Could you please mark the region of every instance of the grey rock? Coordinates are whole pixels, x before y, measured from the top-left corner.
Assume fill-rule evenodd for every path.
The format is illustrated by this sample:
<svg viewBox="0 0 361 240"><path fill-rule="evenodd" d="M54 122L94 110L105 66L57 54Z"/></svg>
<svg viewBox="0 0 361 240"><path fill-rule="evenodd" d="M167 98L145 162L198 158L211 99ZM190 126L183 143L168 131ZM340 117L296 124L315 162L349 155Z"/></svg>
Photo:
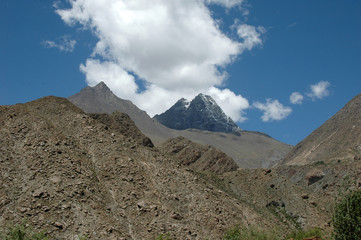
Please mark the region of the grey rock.
<svg viewBox="0 0 361 240"><path fill-rule="evenodd" d="M170 128L179 130L190 129L194 129L205 130L214 132L218 132L233 133L239 136L242 130L238 127L232 119L226 115L212 97L204 94L199 94L190 102L183 98L176 102L170 109L163 113L159 115L155 115L154 118L162 124Z"/></svg>

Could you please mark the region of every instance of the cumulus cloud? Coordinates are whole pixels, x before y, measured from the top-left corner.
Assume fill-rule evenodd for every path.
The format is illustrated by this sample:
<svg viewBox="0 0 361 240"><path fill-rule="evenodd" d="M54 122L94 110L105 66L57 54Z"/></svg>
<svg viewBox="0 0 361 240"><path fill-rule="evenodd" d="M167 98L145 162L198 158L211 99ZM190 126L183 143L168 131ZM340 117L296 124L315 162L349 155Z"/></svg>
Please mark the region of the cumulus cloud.
<svg viewBox="0 0 361 240"><path fill-rule="evenodd" d="M322 99L330 94L328 89L331 84L327 81L321 81L315 84L310 86L310 92L306 95L313 99L313 101L317 99Z"/></svg>
<svg viewBox="0 0 361 240"><path fill-rule="evenodd" d="M218 4L228 8L242 5L243 0L158 0L154 1L144 0L69 0L70 8L56 10L64 22L72 26L79 24L84 28L91 30L98 40L92 54L87 61L79 66L86 77L87 83L92 86L103 80L117 96L133 101L136 105L151 115L165 111L181 97L191 99L200 92L212 95L228 115L239 121L246 119L242 115L249 105L247 100L227 89L221 90L228 75L225 69L234 59L244 51L262 44L261 36L264 32L264 28L237 23L235 27L239 37L238 41L227 37L220 29L207 6L209 4ZM136 79L142 80L145 84L145 91L139 92Z"/></svg>
<svg viewBox="0 0 361 240"><path fill-rule="evenodd" d="M90 86L94 86L102 81L106 83L111 90L112 88L115 95L121 96L126 99L130 98L137 92L138 86L136 85L134 77L131 75L118 65L111 61L106 61L100 62L99 60L91 59L86 60L86 65L81 64L80 69L86 76L87 81ZM110 78L113 81L109 81Z"/></svg>
<svg viewBox="0 0 361 240"><path fill-rule="evenodd" d="M73 52L74 49L77 42L75 41L77 40L73 40L68 36L63 36L59 38L57 42L46 40L42 41L42 45L46 48L56 48L63 52Z"/></svg>
<svg viewBox="0 0 361 240"><path fill-rule="evenodd" d="M297 92L293 92L290 96L290 102L293 104L302 104L304 97L301 93Z"/></svg>
<svg viewBox="0 0 361 240"><path fill-rule="evenodd" d="M292 109L281 104L278 100L266 99L266 103L257 102L253 103L253 106L258 109L264 112L261 118L264 122L274 121L278 121L286 118L292 111Z"/></svg>
<svg viewBox="0 0 361 240"><path fill-rule="evenodd" d="M246 120L244 116L244 110L248 108L249 108L249 101L240 95L237 95L228 89L225 89L221 90L215 87L210 87L206 93L207 94L213 97L214 99L217 103L227 115L231 117L234 121L242 122Z"/></svg>
<svg viewBox="0 0 361 240"><path fill-rule="evenodd" d="M243 1L244 0L205 0L206 3L211 4L217 4L225 6L225 7L230 8L236 6L241 6L241 5Z"/></svg>
<svg viewBox="0 0 361 240"><path fill-rule="evenodd" d="M236 26L238 35L243 41L241 45L242 50L246 49L250 50L254 47L258 45L262 45L262 42L261 35L265 33L266 31L267 30L263 27L257 27L245 24L240 24Z"/></svg>

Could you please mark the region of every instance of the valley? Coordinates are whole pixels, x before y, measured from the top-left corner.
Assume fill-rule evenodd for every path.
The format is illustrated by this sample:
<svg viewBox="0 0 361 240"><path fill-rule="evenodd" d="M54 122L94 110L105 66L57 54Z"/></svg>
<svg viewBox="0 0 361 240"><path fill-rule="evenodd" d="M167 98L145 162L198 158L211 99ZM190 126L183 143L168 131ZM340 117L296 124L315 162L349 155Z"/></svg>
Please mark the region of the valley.
<svg viewBox="0 0 361 240"><path fill-rule="evenodd" d="M196 130L169 131L129 102L124 108L112 113L98 113L112 110L100 110L101 104L92 104L99 108L98 112L79 108L66 99L50 96L27 103L0 107L0 169L0 226L4 227L11 223L18 223L26 219L35 229L43 230L54 239L75 239L85 233L89 239L155 239L161 234L168 234L171 239L221 239L227 231L235 226L254 227L263 231L275 232L284 237L294 230L320 228L328 237L332 231L333 206L341 191L361 189L360 128L360 109L361 95L358 95L334 116L286 155L289 146L284 147L277 153L280 143L264 134L242 131L240 136L224 133ZM222 139L231 148L230 139L235 144L250 141L237 147L249 153L249 158L258 151L256 158L261 160L268 151L268 159L256 164L246 163L240 168L240 159L235 159L220 150L222 145L214 146L218 139ZM129 115L122 113L127 105L131 110ZM207 146L202 145L207 139L211 139ZM167 142L156 141L168 137ZM276 157L269 156L272 150Z"/></svg>

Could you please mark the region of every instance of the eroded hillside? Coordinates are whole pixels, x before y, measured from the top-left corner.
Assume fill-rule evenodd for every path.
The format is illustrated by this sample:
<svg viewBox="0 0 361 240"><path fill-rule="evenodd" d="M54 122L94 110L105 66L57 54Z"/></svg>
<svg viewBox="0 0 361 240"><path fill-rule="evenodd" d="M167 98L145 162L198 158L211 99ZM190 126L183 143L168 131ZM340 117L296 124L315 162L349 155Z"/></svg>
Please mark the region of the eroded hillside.
<svg viewBox="0 0 361 240"><path fill-rule="evenodd" d="M257 225L265 229L281 228L285 225L269 212L260 212L251 205L238 200L207 182L191 170L180 166L173 160L154 149L148 147L91 117L65 99L54 97L47 97L29 103L0 107L0 166L1 170L0 181L0 226L22 221L25 217L36 229L47 231L53 238L74 239L77 234L87 234L90 239L154 239L161 233L169 233L173 239L219 239L227 229L237 224L244 225Z"/></svg>

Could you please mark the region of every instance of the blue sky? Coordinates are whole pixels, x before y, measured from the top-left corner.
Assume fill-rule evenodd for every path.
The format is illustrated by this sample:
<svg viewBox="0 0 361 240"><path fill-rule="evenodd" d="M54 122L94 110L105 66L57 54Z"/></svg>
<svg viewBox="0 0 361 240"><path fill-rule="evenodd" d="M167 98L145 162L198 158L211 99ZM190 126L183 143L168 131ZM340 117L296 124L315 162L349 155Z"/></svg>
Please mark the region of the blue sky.
<svg viewBox="0 0 361 240"><path fill-rule="evenodd" d="M239 0L159 1L153 6L151 1L139 0L127 1L109 0L103 1L83 0L72 6L67 1L19 0L1 0L0 5L0 105L6 105L25 102L49 95L67 97L78 92L82 88L104 80L119 97L131 100L151 114L160 113L181 97L191 98L200 91L212 95L225 111L238 121L239 126L244 129L264 132L281 141L295 145L338 111L353 97L361 92L361 2L357 0L343 1L339 0L299 1ZM295 92L304 97L302 103L294 104L290 103L290 95Z"/></svg>

